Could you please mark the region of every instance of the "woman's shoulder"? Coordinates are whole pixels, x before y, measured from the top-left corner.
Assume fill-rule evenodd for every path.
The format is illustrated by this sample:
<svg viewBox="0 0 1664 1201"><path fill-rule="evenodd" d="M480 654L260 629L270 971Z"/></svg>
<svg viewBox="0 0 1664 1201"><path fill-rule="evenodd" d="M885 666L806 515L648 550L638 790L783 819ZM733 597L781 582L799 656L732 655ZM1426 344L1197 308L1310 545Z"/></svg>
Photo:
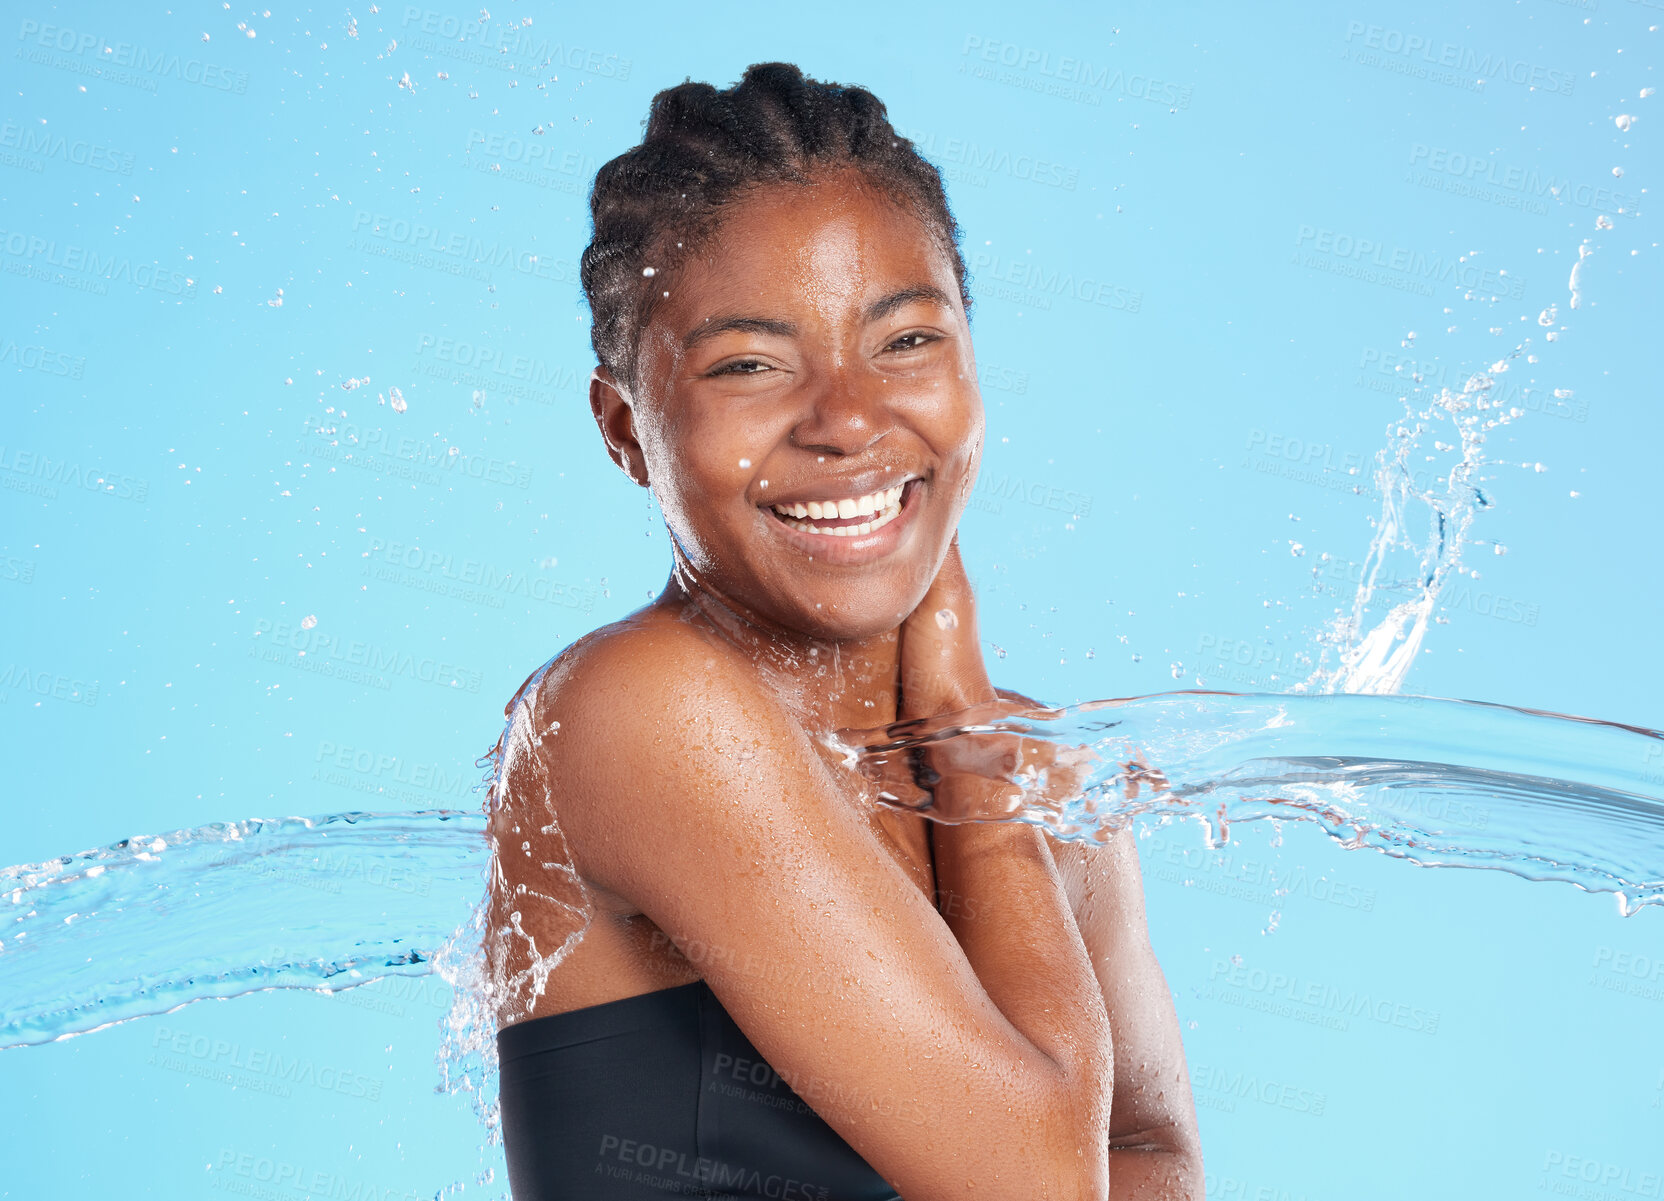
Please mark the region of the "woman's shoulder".
<svg viewBox="0 0 1664 1201"><path fill-rule="evenodd" d="M743 651L700 622L660 606L653 606L583 636L530 676L504 710L510 724L540 732L541 759L571 784L605 788L620 774L638 780L660 760L674 764L729 740L749 727L772 729L777 736L796 724Z"/></svg>
<svg viewBox="0 0 1664 1201"><path fill-rule="evenodd" d="M554 797L568 851L587 880L624 896L620 866L666 837L698 838L706 814L741 797L747 813L763 803L759 778L825 769L816 745L740 650L709 630L670 614L638 615L587 634L534 674L512 704L509 726L525 732L521 761L535 772L531 792ZM514 794L515 777L505 792Z"/></svg>
<svg viewBox="0 0 1664 1201"><path fill-rule="evenodd" d="M762 680L740 650L700 623L654 605L582 636L529 676L505 707L505 717L523 703L539 710L609 708L627 697L657 696L668 706L695 693L701 685L765 692Z"/></svg>

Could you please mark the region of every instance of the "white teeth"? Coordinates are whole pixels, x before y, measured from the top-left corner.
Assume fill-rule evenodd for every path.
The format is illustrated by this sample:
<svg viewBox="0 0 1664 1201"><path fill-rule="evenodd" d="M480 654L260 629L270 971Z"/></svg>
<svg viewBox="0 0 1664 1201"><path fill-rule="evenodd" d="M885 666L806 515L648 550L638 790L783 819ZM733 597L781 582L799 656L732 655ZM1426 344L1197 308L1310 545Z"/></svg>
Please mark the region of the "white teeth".
<svg viewBox="0 0 1664 1201"><path fill-rule="evenodd" d="M845 537L866 535L887 524L900 514L902 496L906 486L902 484L860 497L828 501L796 502L772 506L774 512L794 528L824 535ZM820 520L839 518L846 520L859 517L871 519L833 527L810 525L803 519Z"/></svg>

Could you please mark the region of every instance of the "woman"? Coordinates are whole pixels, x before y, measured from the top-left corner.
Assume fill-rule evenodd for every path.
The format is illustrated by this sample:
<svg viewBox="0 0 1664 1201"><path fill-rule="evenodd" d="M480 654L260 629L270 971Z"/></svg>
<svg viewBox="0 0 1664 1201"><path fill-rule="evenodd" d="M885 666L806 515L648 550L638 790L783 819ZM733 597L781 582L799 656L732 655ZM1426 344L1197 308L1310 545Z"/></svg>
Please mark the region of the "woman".
<svg viewBox="0 0 1664 1201"><path fill-rule="evenodd" d="M954 534L975 478L984 434L957 231L936 171L893 131L877 98L768 63L725 92L692 82L657 94L642 144L602 167L592 190L593 240L582 261L597 358L590 405L610 457L635 484L653 489L673 538L674 572L662 595L642 610L577 642L529 680L510 705L492 825L498 843L489 946L501 996L501 1101L512 1188L517 1200L698 1195L863 1199L1201 1197L1200 1159L1176 1019L1147 939L1135 849L1125 831L1100 848L1053 842L1032 826L998 822L949 825L879 806L818 736L996 703ZM947 771L935 787L939 807L976 808L977 778Z"/></svg>

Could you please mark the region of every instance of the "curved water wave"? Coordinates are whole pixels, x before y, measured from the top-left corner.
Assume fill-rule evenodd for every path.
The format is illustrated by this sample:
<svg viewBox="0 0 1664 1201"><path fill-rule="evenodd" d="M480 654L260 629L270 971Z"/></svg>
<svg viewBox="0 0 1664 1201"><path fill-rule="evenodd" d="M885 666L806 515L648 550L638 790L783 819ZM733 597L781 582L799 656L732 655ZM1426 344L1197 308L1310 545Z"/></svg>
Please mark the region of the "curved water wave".
<svg viewBox="0 0 1664 1201"><path fill-rule="evenodd" d="M994 720L966 721L963 714L829 738L849 768L874 783L874 800L946 818L994 818L1039 824L1065 840L1094 840L1134 819L1201 818L1221 844L1232 822L1272 818L1312 822L1346 847L1374 849L1424 865L1494 869L1617 895L1624 913L1664 901L1664 733L1640 727L1470 701L1367 695L1267 695L1185 692L1002 714ZM433 811L255 819L143 837L41 863L0 869L0 1046L46 1042L201 1000L278 987L335 991L394 974L423 974L460 929L477 933L490 852L484 813ZM1046 771L1015 765L1001 775L1015 801L994 815L940 812L914 752L927 746L958 751L968 763L1002 763L1014 737L1051 764ZM567 944L539 963L544 974L570 949Z"/></svg>
<svg viewBox="0 0 1664 1201"><path fill-rule="evenodd" d="M352 813L220 823L163 834L131 837L105 847L0 871L0 1046L41 1043L202 1000L282 987L333 991L392 975L427 974L433 953L478 904L488 852L483 814L432 810L403 813Z"/></svg>
<svg viewBox="0 0 1664 1201"><path fill-rule="evenodd" d="M1075 774L1062 798L1048 774L1017 766L1003 777L1022 797L1021 808L1001 816L1043 826L1062 839L1092 839L1134 817L1199 817L1210 825L1212 842L1224 843L1230 822L1274 818L1314 822L1347 848L1368 847L1428 866L1489 867L1537 880L1558 880L1617 895L1623 912L1664 901L1664 734L1642 727L1488 703L1419 697L1178 692L1050 710L1032 710L968 725L950 717L840 735L833 743L850 767L882 786L885 801L931 815L936 802L925 787L908 788L916 749L971 740L1020 740L1089 752L1070 761ZM1485 800L1485 820L1472 820L1476 797Z"/></svg>

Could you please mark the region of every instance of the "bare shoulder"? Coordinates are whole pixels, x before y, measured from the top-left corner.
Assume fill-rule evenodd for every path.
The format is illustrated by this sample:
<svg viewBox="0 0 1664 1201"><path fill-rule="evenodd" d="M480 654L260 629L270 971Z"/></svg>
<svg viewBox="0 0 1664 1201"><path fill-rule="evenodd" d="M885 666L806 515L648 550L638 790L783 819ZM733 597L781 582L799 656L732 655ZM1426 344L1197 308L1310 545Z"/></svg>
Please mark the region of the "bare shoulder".
<svg viewBox="0 0 1664 1201"><path fill-rule="evenodd" d="M685 741L689 719L732 716L736 705L779 711L779 703L742 651L702 624L661 609L652 608L587 634L550 663L532 701L546 729L558 720L560 737L548 743L552 760L579 771L595 763L619 760L625 747L636 765Z"/></svg>
<svg viewBox="0 0 1664 1201"><path fill-rule="evenodd" d="M788 760L800 771L826 770L814 744L741 650L701 624L662 609L652 608L579 639L548 666L521 698L528 722L542 733L536 754L558 801L558 819L582 874L605 887L626 861L633 862L669 828L697 827L699 814L687 811L723 798L748 806L757 806L764 791L752 787L760 770Z"/></svg>

